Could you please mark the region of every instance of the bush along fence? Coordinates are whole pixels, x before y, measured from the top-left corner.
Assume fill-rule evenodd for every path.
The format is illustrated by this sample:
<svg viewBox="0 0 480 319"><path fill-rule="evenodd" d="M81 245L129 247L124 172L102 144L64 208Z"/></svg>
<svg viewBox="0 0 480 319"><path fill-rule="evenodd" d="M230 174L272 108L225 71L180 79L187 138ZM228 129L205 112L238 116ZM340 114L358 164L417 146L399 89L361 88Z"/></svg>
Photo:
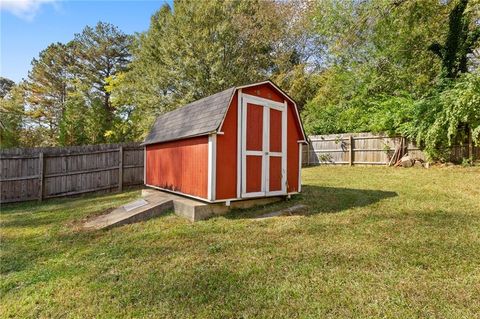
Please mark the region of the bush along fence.
<svg viewBox="0 0 480 319"><path fill-rule="evenodd" d="M137 143L126 143L124 144L92 145L85 146L20 149L12 149L0 150L0 203L15 202L66 196L98 191L122 190L124 186L143 185L144 148Z"/></svg>
<svg viewBox="0 0 480 319"><path fill-rule="evenodd" d="M426 159L425 154L412 142L407 140L402 137L391 137L369 133L345 133L343 134L321 135L309 136L310 144L303 146L302 163L303 166L317 165L385 165L389 164L390 160L396 148L403 142L410 157L422 160ZM459 162L463 158L472 157L476 159L480 159L480 148L470 144L452 146L450 160L454 162Z"/></svg>

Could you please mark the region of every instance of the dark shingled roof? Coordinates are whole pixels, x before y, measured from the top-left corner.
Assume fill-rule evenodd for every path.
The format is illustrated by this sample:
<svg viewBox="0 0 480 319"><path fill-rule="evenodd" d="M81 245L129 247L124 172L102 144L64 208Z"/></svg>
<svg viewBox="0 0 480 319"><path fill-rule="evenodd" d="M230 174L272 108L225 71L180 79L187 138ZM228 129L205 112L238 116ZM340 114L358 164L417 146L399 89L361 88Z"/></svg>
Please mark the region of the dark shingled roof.
<svg viewBox="0 0 480 319"><path fill-rule="evenodd" d="M229 106L229 103L236 88L233 87L226 90L193 102L175 110L159 116L145 140L143 145L169 141L189 137L201 135L216 131L219 127Z"/></svg>

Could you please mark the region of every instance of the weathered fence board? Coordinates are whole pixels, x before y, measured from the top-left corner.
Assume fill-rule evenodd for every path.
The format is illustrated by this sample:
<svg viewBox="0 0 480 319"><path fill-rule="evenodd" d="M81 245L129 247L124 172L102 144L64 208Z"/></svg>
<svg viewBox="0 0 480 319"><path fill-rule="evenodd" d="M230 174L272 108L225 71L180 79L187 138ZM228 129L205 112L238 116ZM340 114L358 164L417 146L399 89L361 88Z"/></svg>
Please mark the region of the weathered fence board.
<svg viewBox="0 0 480 319"><path fill-rule="evenodd" d="M0 150L0 202L4 203L57 197L80 194L88 192L112 190L122 190L124 186L130 186L143 184L144 148L135 143L120 144L94 145L59 148L40 148Z"/></svg>
<svg viewBox="0 0 480 319"><path fill-rule="evenodd" d="M303 166L324 164L331 165L387 165L394 152L396 147L401 143L403 137L391 137L379 135L375 135L371 133L346 133L344 134L318 135L309 137L310 144L303 146L302 163ZM480 158L480 148L469 145L457 145L452 147L450 161L459 161L464 157L469 157L470 152L476 159ZM425 160L426 156L415 144L410 141L405 141L407 146L407 152L411 156Z"/></svg>

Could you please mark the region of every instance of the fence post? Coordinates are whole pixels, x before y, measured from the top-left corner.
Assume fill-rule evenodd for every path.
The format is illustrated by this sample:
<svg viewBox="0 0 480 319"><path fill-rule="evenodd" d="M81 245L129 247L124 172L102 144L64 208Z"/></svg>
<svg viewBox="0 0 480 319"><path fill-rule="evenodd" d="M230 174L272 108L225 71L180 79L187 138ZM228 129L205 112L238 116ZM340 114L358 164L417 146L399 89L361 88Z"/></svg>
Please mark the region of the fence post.
<svg viewBox="0 0 480 319"><path fill-rule="evenodd" d="M123 189L123 146L120 146L119 151L119 163L118 182L118 189L120 193Z"/></svg>
<svg viewBox="0 0 480 319"><path fill-rule="evenodd" d="M146 146L144 146L143 149L143 158L144 156L143 161L143 184L145 185L147 184L146 175L146 160L147 162Z"/></svg>
<svg viewBox="0 0 480 319"><path fill-rule="evenodd" d="M44 154L45 153L41 152L39 154L39 161L38 166L39 164L38 170L39 168L39 175L38 173L39 179L39 187L38 200L41 201L43 200L43 194L44 176Z"/></svg>
<svg viewBox="0 0 480 319"><path fill-rule="evenodd" d="M353 154L353 138L351 134L349 137L349 165L352 166L354 161Z"/></svg>
<svg viewBox="0 0 480 319"><path fill-rule="evenodd" d="M306 145L307 149L307 166L310 166L310 144L307 143Z"/></svg>
<svg viewBox="0 0 480 319"><path fill-rule="evenodd" d="M474 157L473 143L472 136L472 131L470 128L468 135L468 157L469 157L473 160L471 161L475 160Z"/></svg>

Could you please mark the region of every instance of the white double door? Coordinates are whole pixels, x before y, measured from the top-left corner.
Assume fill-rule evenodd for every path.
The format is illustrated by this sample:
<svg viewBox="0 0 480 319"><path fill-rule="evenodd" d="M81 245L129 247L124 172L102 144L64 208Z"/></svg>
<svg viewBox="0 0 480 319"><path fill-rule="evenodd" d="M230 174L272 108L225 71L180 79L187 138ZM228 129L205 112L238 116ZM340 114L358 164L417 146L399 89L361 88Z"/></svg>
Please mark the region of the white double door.
<svg viewBox="0 0 480 319"><path fill-rule="evenodd" d="M241 197L258 197L272 195L282 195L286 194L287 187L286 183L287 145L287 101L282 103L246 94L241 94L239 101L241 108L241 140L241 170L242 174Z"/></svg>

